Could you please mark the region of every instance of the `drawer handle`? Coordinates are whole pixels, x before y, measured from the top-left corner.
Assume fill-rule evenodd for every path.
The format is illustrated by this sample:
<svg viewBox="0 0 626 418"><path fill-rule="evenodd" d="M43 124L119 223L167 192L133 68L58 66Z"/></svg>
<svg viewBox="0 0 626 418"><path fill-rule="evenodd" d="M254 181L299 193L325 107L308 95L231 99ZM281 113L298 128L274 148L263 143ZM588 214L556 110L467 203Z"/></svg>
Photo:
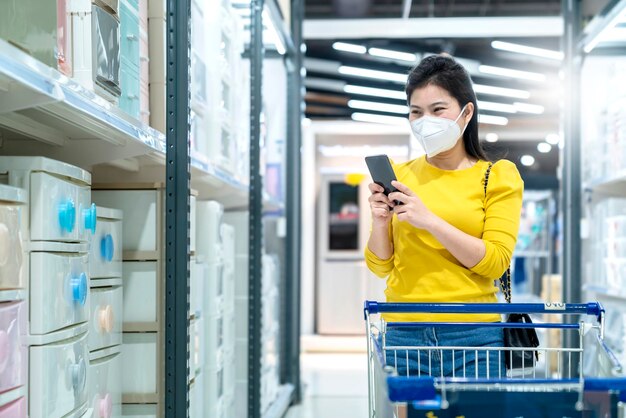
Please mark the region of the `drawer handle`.
<svg viewBox="0 0 626 418"><path fill-rule="evenodd" d="M114 324L114 314L113 309L111 305L107 305L100 309L98 316L99 324L101 331L109 333L113 330Z"/></svg>
<svg viewBox="0 0 626 418"><path fill-rule="evenodd" d="M81 358L79 362L75 364L69 366L72 382L72 386L75 391L81 391L84 389L86 382L86 366L84 360Z"/></svg>
<svg viewBox="0 0 626 418"><path fill-rule="evenodd" d="M83 209L84 227L86 230L90 230L94 235L96 231L97 221L97 211L95 203L92 203L90 207L86 209Z"/></svg>
<svg viewBox="0 0 626 418"><path fill-rule="evenodd" d="M104 397L104 398L99 400L98 411L98 417L101 418L110 418L112 413L112 401L111 396L108 392Z"/></svg>
<svg viewBox="0 0 626 418"><path fill-rule="evenodd" d="M8 363L9 357L11 351L10 348L9 337L6 331L0 329L0 374L4 371Z"/></svg>
<svg viewBox="0 0 626 418"><path fill-rule="evenodd" d="M76 209L73 200L69 200L59 204L58 209L58 214L59 224L62 232L71 233L74 229L76 218Z"/></svg>
<svg viewBox="0 0 626 418"><path fill-rule="evenodd" d="M8 263L11 245L10 244L10 234L9 229L4 223L0 223L0 266L4 266Z"/></svg>
<svg viewBox="0 0 626 418"><path fill-rule="evenodd" d="M70 281L71 290L72 294L72 300L79 303L84 306L86 302L88 287L88 281L86 273L82 272L79 277L72 277Z"/></svg>
<svg viewBox="0 0 626 418"><path fill-rule="evenodd" d="M111 262L114 257L114 249L115 251L114 241L111 235L107 234L101 239L100 244L100 252L101 258L107 262Z"/></svg>

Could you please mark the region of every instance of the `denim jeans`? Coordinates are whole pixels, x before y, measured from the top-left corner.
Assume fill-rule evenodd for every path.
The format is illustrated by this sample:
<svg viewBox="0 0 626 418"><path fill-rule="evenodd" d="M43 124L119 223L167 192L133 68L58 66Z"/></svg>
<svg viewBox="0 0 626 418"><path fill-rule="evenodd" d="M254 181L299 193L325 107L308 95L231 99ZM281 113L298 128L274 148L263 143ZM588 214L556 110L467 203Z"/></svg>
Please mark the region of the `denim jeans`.
<svg viewBox="0 0 626 418"><path fill-rule="evenodd" d="M487 351L479 349L486 347L503 347L503 328L489 328L458 326L426 327L403 327L388 327L385 338L385 347L401 346L406 348L394 350L387 348L386 353L386 364L395 368L400 376L407 376L407 356L408 358L408 376L429 375L435 377L462 377L473 378L477 377L506 378L506 371L504 361L504 354L497 351ZM411 349L408 347L475 347L479 350L425 350Z"/></svg>

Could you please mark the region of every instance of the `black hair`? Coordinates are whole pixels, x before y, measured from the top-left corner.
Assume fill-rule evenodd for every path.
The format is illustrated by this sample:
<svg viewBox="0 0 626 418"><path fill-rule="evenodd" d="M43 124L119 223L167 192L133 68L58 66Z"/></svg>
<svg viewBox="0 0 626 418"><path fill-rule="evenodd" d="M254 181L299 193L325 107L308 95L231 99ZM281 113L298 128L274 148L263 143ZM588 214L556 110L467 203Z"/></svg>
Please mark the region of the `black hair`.
<svg viewBox="0 0 626 418"><path fill-rule="evenodd" d="M412 69L409 73L405 90L409 106L412 93L417 89L432 84L445 90L456 99L461 108L470 102L474 104L474 112L463 134L463 139L466 152L474 158L489 161L486 153L479 141L478 130L478 110L477 101L470 76L463 66L449 56L439 55L432 55L425 58Z"/></svg>

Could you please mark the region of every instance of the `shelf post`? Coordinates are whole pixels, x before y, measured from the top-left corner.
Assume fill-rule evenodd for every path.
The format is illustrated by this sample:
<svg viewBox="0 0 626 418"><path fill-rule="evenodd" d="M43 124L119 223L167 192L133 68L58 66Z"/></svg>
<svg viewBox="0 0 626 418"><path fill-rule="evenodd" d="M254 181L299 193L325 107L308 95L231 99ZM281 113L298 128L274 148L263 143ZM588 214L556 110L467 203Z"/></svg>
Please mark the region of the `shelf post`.
<svg viewBox="0 0 626 418"><path fill-rule="evenodd" d="M166 174L165 253L166 261L165 302L165 418L182 418L188 416L188 404L189 312L189 270L190 174L189 140L190 85L190 0L167 0L166 91Z"/></svg>

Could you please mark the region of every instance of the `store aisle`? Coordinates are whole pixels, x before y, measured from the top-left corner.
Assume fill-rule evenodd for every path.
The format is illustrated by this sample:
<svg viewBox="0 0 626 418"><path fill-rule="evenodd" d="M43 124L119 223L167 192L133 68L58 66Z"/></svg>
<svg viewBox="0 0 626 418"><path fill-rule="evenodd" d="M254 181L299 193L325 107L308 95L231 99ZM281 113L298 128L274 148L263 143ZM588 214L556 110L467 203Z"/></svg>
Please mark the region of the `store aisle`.
<svg viewBox="0 0 626 418"><path fill-rule="evenodd" d="M368 413L367 400L367 372L366 353L306 353L301 356L302 378L304 390L304 398L302 404L292 407L288 412L285 418L366 418Z"/></svg>

